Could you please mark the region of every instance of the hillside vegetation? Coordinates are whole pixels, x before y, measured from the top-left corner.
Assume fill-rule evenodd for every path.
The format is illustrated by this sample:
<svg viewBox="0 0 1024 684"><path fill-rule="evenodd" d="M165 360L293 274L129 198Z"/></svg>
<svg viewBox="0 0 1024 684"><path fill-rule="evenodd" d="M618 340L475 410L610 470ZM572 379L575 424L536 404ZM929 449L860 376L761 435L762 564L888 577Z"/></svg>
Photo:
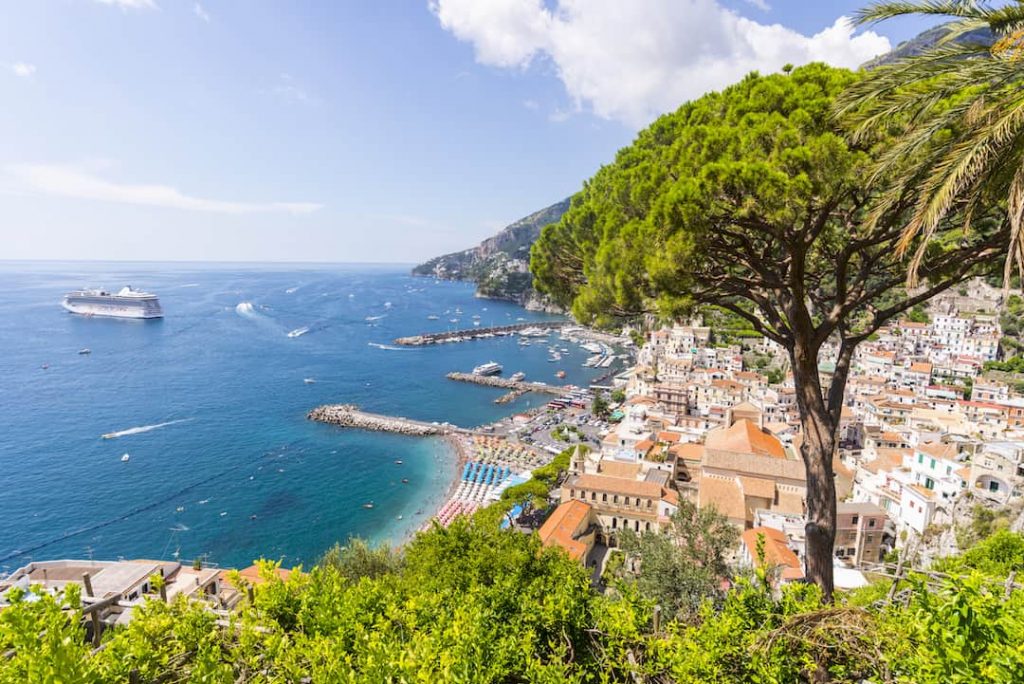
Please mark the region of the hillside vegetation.
<svg viewBox="0 0 1024 684"><path fill-rule="evenodd" d="M477 294L482 296L524 303L535 294L532 287L532 277L528 268L530 249L544 227L558 221L569 207L569 198L533 213L509 225L496 235L483 241L480 245L466 250L440 256L414 267L413 274L455 280L465 280L477 283Z"/></svg>
<svg viewBox="0 0 1024 684"><path fill-rule="evenodd" d="M890 583L867 588L824 610L816 586L790 585L777 592L769 588L771 572L737 578L730 592L714 591L678 620L665 617L655 633L652 598L667 590L652 579L614 579L607 594L591 591L589 572L556 548L542 548L537 536L501 530L484 516L420 534L401 555L355 543L329 554L316 568L282 582L265 563L265 583L254 588L254 600L227 622L184 598L166 605L156 597L137 610L130 626L109 631L101 650L93 654L77 615L78 594L22 596L0 616L0 682L523 682L779 682L821 681L858 682L1011 682L1024 680L1024 592L1014 591L1006 600L1001 576L980 573L1024 568L1024 544L1017 535L1009 544L1004 533L948 566L969 574L929 588L923 577L912 577L895 603L882 601Z"/></svg>

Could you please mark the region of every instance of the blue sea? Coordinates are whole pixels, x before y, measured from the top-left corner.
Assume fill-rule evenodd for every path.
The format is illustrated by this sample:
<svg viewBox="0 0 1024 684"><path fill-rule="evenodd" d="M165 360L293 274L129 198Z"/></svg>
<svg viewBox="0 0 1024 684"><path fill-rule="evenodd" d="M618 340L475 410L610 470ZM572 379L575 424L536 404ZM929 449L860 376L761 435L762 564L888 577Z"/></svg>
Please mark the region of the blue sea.
<svg viewBox="0 0 1024 684"><path fill-rule="evenodd" d="M0 574L36 558L204 558L224 566L245 566L259 556L309 566L328 547L355 534L379 543L397 543L426 520L441 501L453 475L454 457L445 441L347 430L306 421L306 411L322 403L355 403L368 410L466 426L488 423L545 400L528 394L511 405L494 405L498 390L447 381L444 374L494 360L533 379L553 382L556 369L567 371L566 382L582 384L601 372L581 367L588 353L573 344L561 363L548 363L547 345L520 346L510 337L418 348L394 347L393 338L430 331L472 327L475 313L483 326L556 318L507 303L475 298L473 285L410 277L407 267L347 265L16 263L0 263ZM64 292L85 286L118 289L126 284L159 294L166 318L150 321L81 317L64 312L59 303Z"/></svg>

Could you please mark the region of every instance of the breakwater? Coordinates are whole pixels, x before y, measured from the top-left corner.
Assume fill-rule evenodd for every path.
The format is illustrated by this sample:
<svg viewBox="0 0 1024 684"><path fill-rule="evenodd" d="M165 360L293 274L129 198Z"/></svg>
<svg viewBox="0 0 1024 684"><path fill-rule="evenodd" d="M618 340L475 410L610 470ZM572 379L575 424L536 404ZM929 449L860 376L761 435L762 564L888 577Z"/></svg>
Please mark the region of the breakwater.
<svg viewBox="0 0 1024 684"><path fill-rule="evenodd" d="M559 396L567 394L569 390L565 387L555 386L537 382L518 381L497 376L487 376L458 372L449 372L446 377L451 380L517 391L521 393L528 392L540 392Z"/></svg>
<svg viewBox="0 0 1024 684"><path fill-rule="evenodd" d="M389 416L362 411L354 404L332 404L316 407L307 414L307 419L339 426L379 432L386 432L416 436L444 435L468 432L460 428L449 424L418 421L401 417Z"/></svg>
<svg viewBox="0 0 1024 684"><path fill-rule="evenodd" d="M426 333L418 335L398 338L394 340L395 344L405 346L422 346L464 341L510 335L532 328L543 330L555 330L578 325L571 321L549 321L545 322L519 323L502 326L474 328L433 333Z"/></svg>

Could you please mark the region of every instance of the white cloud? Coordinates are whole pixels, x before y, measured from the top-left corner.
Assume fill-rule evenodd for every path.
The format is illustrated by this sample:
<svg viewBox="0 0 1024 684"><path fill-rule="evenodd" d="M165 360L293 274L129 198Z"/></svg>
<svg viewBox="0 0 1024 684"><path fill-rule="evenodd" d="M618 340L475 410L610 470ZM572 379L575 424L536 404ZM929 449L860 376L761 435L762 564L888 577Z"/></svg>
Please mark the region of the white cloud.
<svg viewBox="0 0 1024 684"><path fill-rule="evenodd" d="M749 4L755 7L760 10L765 11L769 11L771 8L766 0L744 0Z"/></svg>
<svg viewBox="0 0 1024 684"><path fill-rule="evenodd" d="M193 8L194 14L199 18L205 22L210 22L211 18L210 16L199 2L196 2Z"/></svg>
<svg viewBox="0 0 1024 684"><path fill-rule="evenodd" d="M118 7L123 10L136 9L159 9L154 0L93 0L101 4Z"/></svg>
<svg viewBox="0 0 1024 684"><path fill-rule="evenodd" d="M30 78L36 73L36 65L19 61L10 65L10 69L13 74L21 78Z"/></svg>
<svg viewBox="0 0 1024 684"><path fill-rule="evenodd" d="M284 202L251 203L209 199L188 195L173 187L165 185L118 183L101 178L96 174L95 169L66 164L20 164L7 166L8 173L26 189L50 195L107 202L227 214L242 214L276 212L295 214L308 214L319 210L323 205L314 203Z"/></svg>
<svg viewBox="0 0 1024 684"><path fill-rule="evenodd" d="M870 31L855 35L850 21L843 17L816 35L806 36L778 24L760 24L709 0L561 0L550 10L544 0L430 0L430 7L446 30L474 46L477 62L491 66L526 69L537 59L550 61L577 109L590 108L596 115L638 127L696 97L734 82L750 71L773 72L787 63L799 64L820 59L836 66L854 67L890 48L887 38Z"/></svg>
<svg viewBox="0 0 1024 684"><path fill-rule="evenodd" d="M283 100L291 101L306 104L313 104L318 102L317 98L309 93L306 89L288 73L281 73L278 84L269 91Z"/></svg>

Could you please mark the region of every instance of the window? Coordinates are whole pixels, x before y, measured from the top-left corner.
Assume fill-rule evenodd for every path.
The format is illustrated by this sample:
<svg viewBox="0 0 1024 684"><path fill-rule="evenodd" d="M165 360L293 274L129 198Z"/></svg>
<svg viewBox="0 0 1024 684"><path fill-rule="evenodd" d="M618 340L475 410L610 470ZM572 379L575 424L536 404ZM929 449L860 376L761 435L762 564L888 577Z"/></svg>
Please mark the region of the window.
<svg viewBox="0 0 1024 684"><path fill-rule="evenodd" d="M993 480L994 481L990 481L989 486L989 491L991 492L995 492L999 490L999 483Z"/></svg>
<svg viewBox="0 0 1024 684"><path fill-rule="evenodd" d="M572 489L570 491L570 498L575 498L575 491L576 490Z"/></svg>
<svg viewBox="0 0 1024 684"><path fill-rule="evenodd" d="M859 520L859 515L855 514L856 515L853 515L851 520L851 524L856 525L858 524Z"/></svg>
<svg viewBox="0 0 1024 684"><path fill-rule="evenodd" d="M923 454L918 453L918 462L919 464L923 464Z"/></svg>
<svg viewBox="0 0 1024 684"><path fill-rule="evenodd" d="M636 532L639 532L640 528L640 524L639 520L635 520L637 521L634 521L635 529Z"/></svg>
<svg viewBox="0 0 1024 684"><path fill-rule="evenodd" d="M596 492L591 492L591 499L592 501L596 501Z"/></svg>
<svg viewBox="0 0 1024 684"><path fill-rule="evenodd" d="M607 502L607 493L602 493L602 502Z"/></svg>
<svg viewBox="0 0 1024 684"><path fill-rule="evenodd" d="M651 528L650 526L650 522L646 522L645 525L645 531L649 532Z"/></svg>
<svg viewBox="0 0 1024 684"><path fill-rule="evenodd" d="M931 490L935 489L934 488L934 480L931 479L926 477L925 480L925 488Z"/></svg>
<svg viewBox="0 0 1024 684"><path fill-rule="evenodd" d="M874 528L876 524L876 519L872 518L868 520L868 527L870 528Z"/></svg>
<svg viewBox="0 0 1024 684"><path fill-rule="evenodd" d="M936 461L933 457L933 459L930 459L930 468L934 470L936 466Z"/></svg>
<svg viewBox="0 0 1024 684"><path fill-rule="evenodd" d="M619 498L618 495L613 495L613 503L617 503L619 502Z"/></svg>
<svg viewBox="0 0 1024 684"><path fill-rule="evenodd" d="M613 517L612 520L612 529L617 529L617 518Z"/></svg>
<svg viewBox="0 0 1024 684"><path fill-rule="evenodd" d="M952 471L952 467L951 466L947 466L946 469L946 474L949 475L950 475Z"/></svg>

